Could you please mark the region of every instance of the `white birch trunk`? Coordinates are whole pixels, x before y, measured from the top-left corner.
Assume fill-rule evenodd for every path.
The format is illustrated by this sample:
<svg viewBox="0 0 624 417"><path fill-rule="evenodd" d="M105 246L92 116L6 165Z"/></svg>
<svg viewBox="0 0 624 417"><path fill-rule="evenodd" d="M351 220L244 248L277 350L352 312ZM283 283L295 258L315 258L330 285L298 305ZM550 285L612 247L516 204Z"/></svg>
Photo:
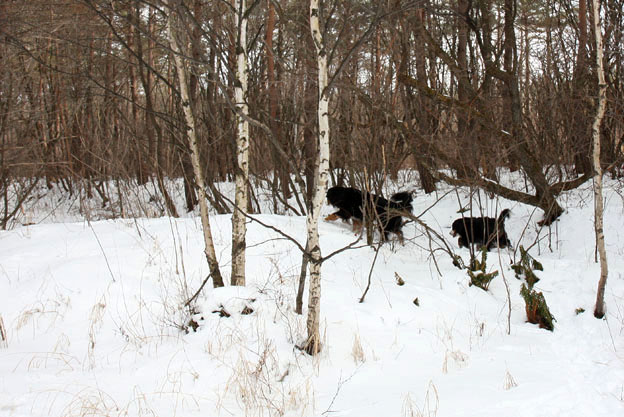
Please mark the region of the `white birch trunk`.
<svg viewBox="0 0 624 417"><path fill-rule="evenodd" d="M173 22L175 11L179 3L172 0L167 3L170 7L170 13L167 20L167 32L171 49L173 53L178 78L182 104L185 120L194 175L198 190L201 222L202 226L205 245L204 253L205 253L215 288L224 286L217 259L210 226L205 184L202 167L200 162L199 151L194 115L192 110L188 87L186 70L182 59L179 45L174 35Z"/></svg>
<svg viewBox="0 0 624 417"><path fill-rule="evenodd" d="M608 266L605 247L604 237L603 214L604 206L603 208L602 182L603 174L600 162L600 150L601 146L600 129L606 106L606 86L603 62L603 51L600 18L600 5L598 0L593 0L594 29L596 45L596 54L598 78L598 86L599 90L597 114L592 127L593 141L594 188L595 222L595 226L596 242L599 254L600 264L600 278L597 293L596 305L594 312L594 317L601 318L605 315L604 296L608 272Z"/></svg>
<svg viewBox="0 0 624 417"><path fill-rule="evenodd" d="M245 286L246 216L248 201L249 155L249 124L243 116L247 116L249 112L247 102L248 78L246 42L247 30L247 19L244 15L246 8L246 0L234 0L235 18L235 25L238 31L236 46L237 63L235 87L235 104L237 108L236 118L237 122L237 134L236 143L237 165L235 175L235 206L232 217L232 265L231 284Z"/></svg>
<svg viewBox="0 0 624 417"><path fill-rule="evenodd" d="M326 89L328 82L328 76L327 55L323 43L320 30L319 13L319 0L310 0L310 27L317 53L318 79L318 91L319 95L318 108L319 138L319 150L318 167L312 203L307 218L307 246L310 255L309 266L310 277L307 324L308 338L306 344L306 351L311 354L317 354L320 349L320 328L321 266L321 251L319 242L318 225L320 211L326 194L329 174L329 117L328 113L329 93Z"/></svg>

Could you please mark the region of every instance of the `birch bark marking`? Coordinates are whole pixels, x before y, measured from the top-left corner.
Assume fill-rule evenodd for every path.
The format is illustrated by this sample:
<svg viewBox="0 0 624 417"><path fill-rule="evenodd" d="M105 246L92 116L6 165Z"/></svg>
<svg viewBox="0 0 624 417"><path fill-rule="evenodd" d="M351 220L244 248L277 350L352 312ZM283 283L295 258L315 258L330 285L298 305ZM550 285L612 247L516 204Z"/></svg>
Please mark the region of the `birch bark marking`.
<svg viewBox="0 0 624 417"><path fill-rule="evenodd" d="M318 222L321 208L326 194L329 174L329 119L328 112L329 92L327 91L328 77L327 57L320 31L319 12L319 0L310 0L310 27L317 54L318 80L318 149L319 154L315 188L310 209L307 218L307 246L310 258L309 265L310 277L307 324L308 337L306 343L305 348L308 353L314 355L320 351L320 329L319 331L321 286L320 282L322 261L318 230Z"/></svg>
<svg viewBox="0 0 624 417"><path fill-rule="evenodd" d="M244 286L245 282L246 216L248 201L249 154L249 125L245 118L249 114L247 102L248 78L246 42L247 33L246 0L234 0L235 18L235 25L237 29L236 46L236 57L235 104L237 108L236 118L237 124L236 150L237 162L235 177L236 188L235 193L235 207L232 217L232 262L231 285L239 285Z"/></svg>
<svg viewBox="0 0 624 417"><path fill-rule="evenodd" d="M597 113L592 127L593 143L594 187L595 226L596 242L599 254L600 262L600 278L598 286L596 303L594 312L594 316L598 318L603 318L605 313L604 296L608 272L608 266L605 247L603 221L603 208L602 181L603 174L600 162L600 150L601 146L600 129L605 112L606 106L606 85L603 62L603 50L600 19L600 4L598 0L593 0L594 29L596 45L596 55L598 78L598 87L599 89Z"/></svg>
<svg viewBox="0 0 624 417"><path fill-rule="evenodd" d="M179 5L179 1L169 1L170 13L167 19L167 31L169 43L172 51L177 74L181 97L182 105L187 131L187 135L195 179L198 189L201 221L205 246L204 252L207 260L214 287L220 287L224 286L217 259L210 226L205 184L202 167L200 162L195 120L192 109L187 82L187 75L182 59L179 45L174 35L173 22L175 11Z"/></svg>

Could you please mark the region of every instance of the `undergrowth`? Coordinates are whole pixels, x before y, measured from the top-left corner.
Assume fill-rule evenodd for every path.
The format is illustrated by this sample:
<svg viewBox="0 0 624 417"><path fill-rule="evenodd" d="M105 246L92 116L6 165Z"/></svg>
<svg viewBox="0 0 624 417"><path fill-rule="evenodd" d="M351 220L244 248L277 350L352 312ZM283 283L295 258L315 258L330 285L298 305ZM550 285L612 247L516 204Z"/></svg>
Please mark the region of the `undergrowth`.
<svg viewBox="0 0 624 417"><path fill-rule="evenodd" d="M481 258L480 260L473 256L467 269L468 274L470 278L470 286L474 285L486 291L488 291L491 281L498 275L498 271L486 272L487 262L487 248L483 247L481 251Z"/></svg>
<svg viewBox="0 0 624 417"><path fill-rule="evenodd" d="M553 322L557 320L552 315L548 307L543 293L535 290L534 286L539 280L534 270L543 271L543 267L541 263L535 259L525 250L523 246L520 246L521 260L512 266L517 278L526 280L521 286L520 294L523 298L525 302L525 306L528 322L539 325L539 327L552 331L554 330L554 326Z"/></svg>

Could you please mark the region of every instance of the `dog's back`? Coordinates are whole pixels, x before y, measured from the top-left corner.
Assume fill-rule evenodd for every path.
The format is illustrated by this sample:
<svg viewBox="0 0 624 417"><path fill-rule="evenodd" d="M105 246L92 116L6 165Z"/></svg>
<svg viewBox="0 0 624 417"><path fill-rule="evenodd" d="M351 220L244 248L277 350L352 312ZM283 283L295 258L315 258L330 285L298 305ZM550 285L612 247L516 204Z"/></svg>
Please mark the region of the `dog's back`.
<svg viewBox="0 0 624 417"><path fill-rule="evenodd" d="M386 240L388 237L388 233L393 233L397 235L402 242L403 238L402 233L403 220L400 212L412 212L413 206L412 208L413 197L411 192L400 192L392 195L389 201L379 196L376 202L376 210L380 223L380 227Z"/></svg>
<svg viewBox="0 0 624 417"><path fill-rule="evenodd" d="M503 248L512 246L508 238L504 226L505 220L510 217L510 209L504 209L497 218L483 217L465 217L457 219L453 222L451 229L451 235L455 236L459 235L458 243L460 247L469 247L470 244L477 244L486 245L488 250L495 246Z"/></svg>
<svg viewBox="0 0 624 417"><path fill-rule="evenodd" d="M390 200L378 195L373 194L350 187L335 186L330 188L327 192L327 199L329 204L339 209L338 211L324 218L329 221L339 218L346 220L353 218L354 230L361 226L365 212L367 217L377 224L383 236L383 239L387 239L389 233L394 233L398 235L400 240L402 240L402 234L401 230L403 223L400 213L406 211L411 213L413 197L411 192L400 192L391 196Z"/></svg>
<svg viewBox="0 0 624 417"><path fill-rule="evenodd" d="M353 203L361 204L362 194L360 190L350 187L335 186L328 189L327 193L326 195L329 203L335 207L339 207L344 204L348 204Z"/></svg>

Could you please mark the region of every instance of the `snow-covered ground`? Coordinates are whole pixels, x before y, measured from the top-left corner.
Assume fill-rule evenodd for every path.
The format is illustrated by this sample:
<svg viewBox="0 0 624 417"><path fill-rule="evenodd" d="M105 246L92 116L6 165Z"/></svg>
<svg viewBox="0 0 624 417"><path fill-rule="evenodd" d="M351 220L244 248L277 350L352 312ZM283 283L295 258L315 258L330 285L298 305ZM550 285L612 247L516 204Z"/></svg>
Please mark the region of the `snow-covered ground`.
<svg viewBox="0 0 624 417"><path fill-rule="evenodd" d="M323 351L313 358L295 348L306 336L305 318L293 312L302 255L293 243L256 223L248 224L247 287L213 289L211 281L201 293L193 319L201 325L196 332L182 330L191 317L183 305L208 274L198 217L94 220L87 222L56 196L43 195L20 216L20 223L38 223L0 232L0 313L7 331L8 346L0 348L0 416L428 416L521 416L624 416L624 206L619 184L607 181L605 227L609 264L605 321L592 317L600 266L594 262L593 207L590 183L560 198L567 211L551 229L536 229L540 214L531 207L481 195L481 203L489 216L506 207L513 211L506 228L514 244L522 243L545 266L536 288L543 293L556 320L553 333L526 322L524 306L510 263L520 260L518 250L490 251L487 269L500 271L487 292L470 285L467 273L454 267L449 256L413 222L405 226L406 244L382 245L371 275L371 287L363 303L358 302L367 283L375 252L370 246L349 250L330 258L322 268L321 324ZM417 195L414 213L448 240L451 247L467 261L469 252L448 235L460 202L467 203L467 191L446 189L433 196ZM355 240L349 224L321 222L320 230L323 255L343 247ZM223 273L229 278L231 216L221 215L210 218ZM304 243L306 218L264 214L256 217ZM406 282L397 286L396 273ZM231 317L222 317L217 311L227 311ZM511 316L505 281L511 298Z"/></svg>

